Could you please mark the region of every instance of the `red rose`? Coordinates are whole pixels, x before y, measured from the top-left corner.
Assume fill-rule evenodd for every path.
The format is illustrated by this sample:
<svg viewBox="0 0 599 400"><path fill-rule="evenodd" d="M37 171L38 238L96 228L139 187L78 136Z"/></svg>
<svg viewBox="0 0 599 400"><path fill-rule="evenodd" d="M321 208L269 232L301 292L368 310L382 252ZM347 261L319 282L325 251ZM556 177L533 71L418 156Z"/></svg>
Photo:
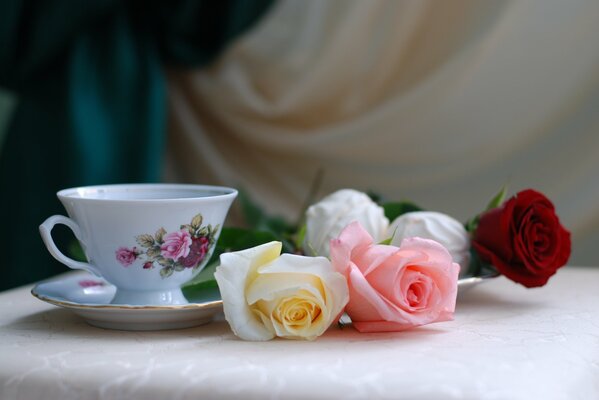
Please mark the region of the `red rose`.
<svg viewBox="0 0 599 400"><path fill-rule="evenodd" d="M184 267L188 268L192 268L198 265L205 257L208 251L209 245L209 239L203 236L192 239L192 243L190 247L189 254L185 257L180 259L179 261Z"/></svg>
<svg viewBox="0 0 599 400"><path fill-rule="evenodd" d="M571 249L570 233L561 225L550 200L540 193L529 189L520 192L515 196L506 201L501 207L493 209L481 215L478 226L474 234L472 242L481 259L494 265L500 273L515 281L527 287L543 286L556 271L566 263L570 255Z"/></svg>

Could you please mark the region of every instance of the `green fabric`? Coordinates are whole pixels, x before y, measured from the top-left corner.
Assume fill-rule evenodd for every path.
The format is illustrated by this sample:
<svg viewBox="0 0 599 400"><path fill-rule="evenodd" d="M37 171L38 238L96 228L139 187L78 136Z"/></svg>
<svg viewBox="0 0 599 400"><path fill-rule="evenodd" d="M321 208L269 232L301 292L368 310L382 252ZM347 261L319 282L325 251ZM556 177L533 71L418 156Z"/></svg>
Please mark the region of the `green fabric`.
<svg viewBox="0 0 599 400"><path fill-rule="evenodd" d="M10 120L18 100L15 95L8 91L0 89L0 154L2 147L7 131L8 127L8 123Z"/></svg>
<svg viewBox="0 0 599 400"><path fill-rule="evenodd" d="M19 102L9 121L0 154L1 221L0 246L2 275L0 290L40 279L67 270L48 254L39 236L38 226L47 216L65 212L55 196L56 191L65 187L122 182L159 182L165 141L166 119L166 95L164 66L199 67L212 61L230 41L254 23L270 5L270 0L240 1L88 1L54 0L26 1L9 0L0 4L0 86L16 94ZM54 235L63 250L73 238L68 230L57 227Z"/></svg>

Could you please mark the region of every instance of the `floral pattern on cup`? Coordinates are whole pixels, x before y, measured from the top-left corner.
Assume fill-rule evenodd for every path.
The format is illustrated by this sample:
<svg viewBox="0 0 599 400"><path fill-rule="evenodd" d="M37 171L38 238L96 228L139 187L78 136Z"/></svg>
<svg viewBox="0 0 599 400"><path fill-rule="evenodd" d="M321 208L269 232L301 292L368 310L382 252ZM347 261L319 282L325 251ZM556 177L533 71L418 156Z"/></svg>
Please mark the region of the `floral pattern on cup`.
<svg viewBox="0 0 599 400"><path fill-rule="evenodd" d="M148 234L141 234L136 237L137 244L142 248L121 246L115 252L116 260L125 267L130 267L135 261L140 261L143 269L152 269L157 266L161 268L160 275L164 278L171 276L175 272L179 272L189 268L198 268L207 256L209 248L214 244L219 225L214 226L210 225L202 226L203 219L201 214L197 214L189 224L181 225L179 231L167 232L162 226L154 235Z"/></svg>
<svg viewBox="0 0 599 400"><path fill-rule="evenodd" d="M84 280L80 280L78 283L79 286L85 289L88 288L92 287L105 286L105 282L101 281L99 281L86 279Z"/></svg>

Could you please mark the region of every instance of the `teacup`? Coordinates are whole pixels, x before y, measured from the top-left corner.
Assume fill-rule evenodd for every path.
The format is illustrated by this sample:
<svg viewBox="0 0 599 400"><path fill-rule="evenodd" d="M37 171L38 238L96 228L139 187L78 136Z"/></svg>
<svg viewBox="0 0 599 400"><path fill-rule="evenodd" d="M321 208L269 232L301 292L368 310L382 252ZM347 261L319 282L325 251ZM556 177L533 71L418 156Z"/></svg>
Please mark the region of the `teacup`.
<svg viewBox="0 0 599 400"><path fill-rule="evenodd" d="M81 187L62 190L57 193L70 218L60 215L50 216L40 227L41 236L49 251L59 261L72 269L83 269L105 279L117 288L112 304L145 305L167 305L188 303L181 291L181 285L195 277L204 267L212 254L223 223L230 207L237 194L236 189L214 186L171 184L120 184L112 185ZM63 224L69 227L80 242L89 262L80 262L67 257L58 249L51 236L51 231L56 224Z"/></svg>

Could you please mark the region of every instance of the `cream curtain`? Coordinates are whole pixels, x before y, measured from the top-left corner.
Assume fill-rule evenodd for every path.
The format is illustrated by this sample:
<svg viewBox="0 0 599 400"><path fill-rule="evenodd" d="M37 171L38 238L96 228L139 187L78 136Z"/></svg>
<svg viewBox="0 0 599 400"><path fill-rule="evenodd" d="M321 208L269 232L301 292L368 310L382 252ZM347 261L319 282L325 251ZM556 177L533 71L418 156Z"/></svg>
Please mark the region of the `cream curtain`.
<svg viewBox="0 0 599 400"><path fill-rule="evenodd" d="M412 199L427 208L445 212L463 220L477 212L500 187L507 183L512 192L531 186L543 191L555 202L564 224L574 232L574 264L599 264L593 248L599 241L599 1L569 0L487 1L469 0L435 1L281 0L254 29L238 41L208 70L170 73L171 115L167 180L225 184L245 188L253 198L274 213L295 218L319 167L326 172L320 195L345 187L376 191L391 199Z"/></svg>

